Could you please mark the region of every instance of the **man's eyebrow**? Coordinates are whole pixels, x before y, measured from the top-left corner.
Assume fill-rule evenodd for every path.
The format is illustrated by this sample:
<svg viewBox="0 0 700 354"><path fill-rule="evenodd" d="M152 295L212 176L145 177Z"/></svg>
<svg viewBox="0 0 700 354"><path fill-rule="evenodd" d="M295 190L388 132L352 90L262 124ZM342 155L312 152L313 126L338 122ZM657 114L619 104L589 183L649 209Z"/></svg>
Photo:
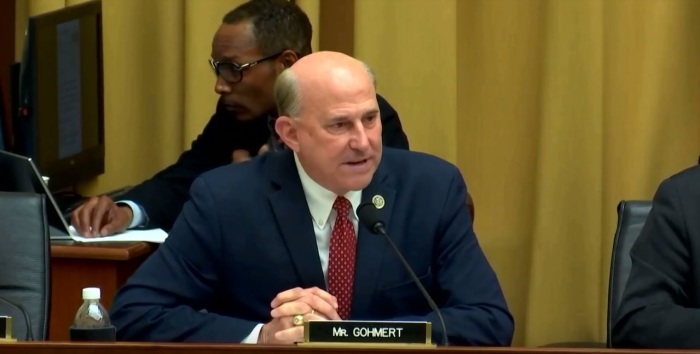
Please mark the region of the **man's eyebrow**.
<svg viewBox="0 0 700 354"><path fill-rule="evenodd" d="M373 109L369 111L368 111L363 114L363 117L368 117L376 115L380 113L379 109Z"/></svg>
<svg viewBox="0 0 700 354"><path fill-rule="evenodd" d="M329 119L329 123L333 124L336 123L343 122L349 120L349 117L345 115L336 115L338 116L333 116Z"/></svg>
<svg viewBox="0 0 700 354"><path fill-rule="evenodd" d="M331 123L335 123L347 121L351 119L349 116L345 115L335 115L327 120ZM365 118L377 115L380 113L379 109L374 109L367 111L362 114L362 118Z"/></svg>

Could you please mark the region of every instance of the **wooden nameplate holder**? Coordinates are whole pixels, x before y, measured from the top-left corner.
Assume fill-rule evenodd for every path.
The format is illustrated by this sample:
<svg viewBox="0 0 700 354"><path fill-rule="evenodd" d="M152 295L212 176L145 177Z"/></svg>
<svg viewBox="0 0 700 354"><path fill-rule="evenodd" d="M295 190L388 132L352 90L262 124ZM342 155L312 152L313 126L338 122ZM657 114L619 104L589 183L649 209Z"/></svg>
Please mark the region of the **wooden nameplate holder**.
<svg viewBox="0 0 700 354"><path fill-rule="evenodd" d="M432 324L428 322L390 321L305 321L304 326L304 342L298 343L299 346L333 347L370 347L413 348L417 347L426 348L434 348L436 344L432 344Z"/></svg>

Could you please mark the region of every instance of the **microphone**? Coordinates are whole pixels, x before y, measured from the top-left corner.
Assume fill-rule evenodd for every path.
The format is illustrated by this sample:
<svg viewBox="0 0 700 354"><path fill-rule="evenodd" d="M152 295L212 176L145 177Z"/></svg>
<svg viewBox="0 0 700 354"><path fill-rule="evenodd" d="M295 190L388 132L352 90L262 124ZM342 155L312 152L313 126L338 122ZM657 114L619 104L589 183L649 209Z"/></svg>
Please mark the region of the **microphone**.
<svg viewBox="0 0 700 354"><path fill-rule="evenodd" d="M356 212L360 222L368 229L375 234L383 235L392 247L401 262L424 297L427 301L430 307L437 315L442 328L442 335L443 345L447 346L448 342L445 323L439 308L431 297L399 250L385 230L385 225L382 219L379 211L373 203L365 202L358 207Z"/></svg>

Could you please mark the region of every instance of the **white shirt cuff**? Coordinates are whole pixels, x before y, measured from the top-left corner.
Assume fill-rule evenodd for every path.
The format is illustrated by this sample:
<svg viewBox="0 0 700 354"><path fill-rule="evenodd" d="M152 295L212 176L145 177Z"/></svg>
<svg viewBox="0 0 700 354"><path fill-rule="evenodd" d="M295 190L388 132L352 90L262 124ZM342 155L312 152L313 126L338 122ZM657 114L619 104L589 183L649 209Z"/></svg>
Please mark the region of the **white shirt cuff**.
<svg viewBox="0 0 700 354"><path fill-rule="evenodd" d="M263 324L258 324L253 330L247 337L243 339L242 344L257 344L259 338L260 332L263 326Z"/></svg>
<svg viewBox="0 0 700 354"><path fill-rule="evenodd" d="M137 204L131 201L127 200L124 200L116 202L117 205L122 204L129 206L132 211L133 217L131 222L128 228L130 229L135 227L142 226L146 218L145 213L141 207Z"/></svg>

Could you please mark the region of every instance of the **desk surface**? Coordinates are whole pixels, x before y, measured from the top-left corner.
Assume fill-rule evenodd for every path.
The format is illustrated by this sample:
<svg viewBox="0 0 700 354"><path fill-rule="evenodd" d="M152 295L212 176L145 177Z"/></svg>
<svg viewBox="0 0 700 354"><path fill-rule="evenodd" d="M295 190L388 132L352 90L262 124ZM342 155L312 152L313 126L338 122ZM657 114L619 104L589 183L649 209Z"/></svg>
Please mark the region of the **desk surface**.
<svg viewBox="0 0 700 354"><path fill-rule="evenodd" d="M287 346L276 346L200 344L170 344L148 343L115 343L111 344L85 343L34 342L32 343L0 344L0 351L4 354L118 354L126 353L142 354L164 354L168 353L193 354L216 354L253 353L298 354L303 352L345 354L361 352L387 354L400 353L405 354L420 353L443 354L465 353L474 354L571 354L657 354L700 353L700 351L642 350L626 350L567 348L478 348L456 347L442 347L426 349L413 349L403 348L387 349L365 348L318 348Z"/></svg>
<svg viewBox="0 0 700 354"><path fill-rule="evenodd" d="M113 242L83 243L71 241L51 241L51 258L91 259L113 260L122 261L126 261L150 254L154 250L156 246L152 244L144 242Z"/></svg>

